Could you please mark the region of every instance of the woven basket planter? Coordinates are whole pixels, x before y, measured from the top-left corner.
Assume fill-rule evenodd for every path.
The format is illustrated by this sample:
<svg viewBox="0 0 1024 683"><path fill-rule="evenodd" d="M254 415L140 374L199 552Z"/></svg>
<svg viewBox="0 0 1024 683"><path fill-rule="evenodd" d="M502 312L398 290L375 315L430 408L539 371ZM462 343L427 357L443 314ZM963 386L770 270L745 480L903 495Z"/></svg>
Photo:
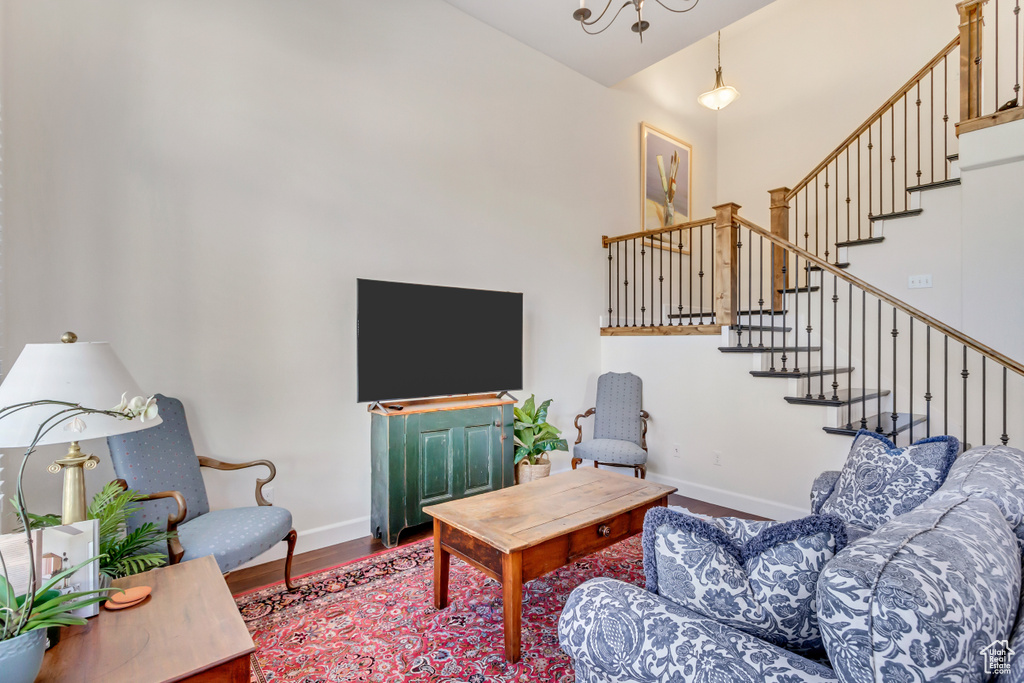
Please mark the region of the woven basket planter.
<svg viewBox="0 0 1024 683"><path fill-rule="evenodd" d="M517 482L521 484L548 477L550 473L551 463L548 461L540 461L535 465L530 465L523 461L516 466Z"/></svg>

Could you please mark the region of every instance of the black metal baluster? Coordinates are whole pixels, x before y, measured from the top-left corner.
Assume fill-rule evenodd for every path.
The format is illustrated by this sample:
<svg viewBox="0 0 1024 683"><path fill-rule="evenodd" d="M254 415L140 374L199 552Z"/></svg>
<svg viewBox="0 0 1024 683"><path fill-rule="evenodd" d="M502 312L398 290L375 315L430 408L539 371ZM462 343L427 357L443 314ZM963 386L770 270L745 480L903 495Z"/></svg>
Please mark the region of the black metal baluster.
<svg viewBox="0 0 1024 683"><path fill-rule="evenodd" d="M632 269L634 280L636 279L636 242L635 238L631 240L633 259L633 267ZM635 314L636 308L636 287L634 283L633 291L632 306L632 327L636 326ZM629 292L628 287L629 283L628 278L628 272L626 283L627 288L626 293L628 302L628 294ZM629 321L628 312L628 305L627 308L627 322Z"/></svg>
<svg viewBox="0 0 1024 683"><path fill-rule="evenodd" d="M759 299L758 303L759 307L759 349L764 347L763 341L764 327L763 317L764 313L764 298L763 294L764 282L763 268L764 264L763 254L764 246L764 236L760 235L759 258L760 269L759 278ZM748 315L748 320L752 320L752 316Z"/></svg>
<svg viewBox="0 0 1024 683"><path fill-rule="evenodd" d="M868 425L866 416L867 410L866 394L867 380L866 351L866 290L862 290L862 357L861 372L862 396L861 409L862 413L861 424L861 429L866 429Z"/></svg>
<svg viewBox="0 0 1024 683"><path fill-rule="evenodd" d="M693 257L692 253L694 245L692 230L689 232L688 243L690 250L688 257L688 265L689 269L688 278L688 324L692 326L694 319L694 312L692 308L692 295L694 290L693 285ZM697 228L699 234L703 229L703 225Z"/></svg>
<svg viewBox="0 0 1024 683"><path fill-rule="evenodd" d="M641 307L641 327L646 327L646 317L645 292L646 288L645 277L646 245L646 240L641 237L641 246L640 277L638 281L638 285L640 289ZM653 294L653 285L652 287L652 296Z"/></svg>
<svg viewBox="0 0 1024 683"><path fill-rule="evenodd" d="M929 88L930 104L929 122L930 126L930 181L935 182L935 107L934 103L935 73L935 68L933 67L930 72L930 84Z"/></svg>
<svg viewBox="0 0 1024 683"><path fill-rule="evenodd" d="M771 262L771 268L770 275L772 282L771 286L772 306L772 311L774 315L774 274L776 271L776 259L775 255L777 250L773 243L770 256ZM770 355L770 372L775 372L775 341L774 334L769 334L770 342L769 353ZM773 328L774 326L774 316L773 318Z"/></svg>
<svg viewBox="0 0 1024 683"><path fill-rule="evenodd" d="M650 239L652 249L650 251L651 255L650 280L650 295L651 311L650 326L654 327L654 310L655 300L654 273L655 275L654 258L656 253L660 255L660 249L657 248L654 235ZM661 232L657 237L661 238Z"/></svg>
<svg viewBox="0 0 1024 683"><path fill-rule="evenodd" d="M995 101L993 111L997 111L1000 107L999 96L999 32L999 0L994 0L995 8L995 32L994 46L995 48L993 61L994 65L994 81L993 96ZM982 444L986 443L983 434ZM979 114L982 114L979 108Z"/></svg>
<svg viewBox="0 0 1024 683"><path fill-rule="evenodd" d="M910 417L909 438L910 444L914 443L913 435L914 421L914 393L913 389L914 373L914 331L913 326L914 320L913 316L909 316L909 387L908 391L909 401L909 413Z"/></svg>
<svg viewBox="0 0 1024 683"><path fill-rule="evenodd" d="M896 166L895 143L895 107L890 107L891 120L890 124L891 132L891 136L890 149L891 155L890 159L891 163L891 212L895 213L895 170Z"/></svg>
<svg viewBox="0 0 1024 683"><path fill-rule="evenodd" d="M787 371L786 331L786 319L788 304L788 293L785 291L789 289L788 272L788 263L789 253L785 249L782 254L782 264L781 269L783 286L782 311L783 318L782 323L783 330L782 349L781 357L782 365L781 371Z"/></svg>
<svg viewBox="0 0 1024 683"><path fill-rule="evenodd" d="M704 325L704 314L703 283L704 273L703 269L704 255L703 242L704 244L704 226L701 226L700 233L700 266L698 274L699 282L699 295L700 317L700 324Z"/></svg>
<svg viewBox="0 0 1024 683"><path fill-rule="evenodd" d="M821 247L819 220L820 213L819 192L819 183L820 175L815 177L815 237L816 241L814 253L815 255L820 257L822 252Z"/></svg>
<svg viewBox="0 0 1024 683"><path fill-rule="evenodd" d="M926 391L925 395L926 405L926 438L931 436L930 426L931 414L931 401L933 397L931 393L931 373L930 369L931 355L931 350L930 337L931 327L926 325Z"/></svg>
<svg viewBox="0 0 1024 683"><path fill-rule="evenodd" d="M748 296L746 309L739 308L743 310L751 311L753 307L752 290L752 269L753 249L751 244L748 250ZM753 336L753 331L748 329L748 348L753 346L752 342ZM748 229L748 239L752 240L754 233ZM748 328L750 327L751 316L748 313L747 320Z"/></svg>
<svg viewBox="0 0 1024 683"><path fill-rule="evenodd" d="M853 327L853 287L852 282L848 284L848 362L847 367L851 368L851 373L846 377L849 383L848 390L848 416L847 429L852 429L852 408L853 398L852 369L853 365L852 361Z"/></svg>
<svg viewBox="0 0 1024 683"><path fill-rule="evenodd" d="M797 330L794 336L795 341L794 344L795 349L794 354L794 359L793 372L799 372L799 336L798 325L800 308L799 299L799 292L795 290L794 295L795 306L794 321L794 326ZM810 296L809 261L805 261L805 283L808 289L808 297ZM797 286L799 283L799 254L794 253L794 271L796 275ZM785 329L783 330L783 346L785 346L786 334ZM808 349L808 367L810 364L810 352ZM785 328L785 323L782 328Z"/></svg>
<svg viewBox="0 0 1024 683"><path fill-rule="evenodd" d="M873 168L872 160L873 154L873 149L872 132L873 126L869 125L868 132L868 145L867 145L869 153L868 166L869 171L868 178L869 211L867 215L869 219L873 216L873 178L872 180Z"/></svg>
<svg viewBox="0 0 1024 683"><path fill-rule="evenodd" d="M683 250L683 230L678 230L677 235L679 248L678 253L678 289L678 307L677 311L679 315L679 324L683 325L683 313L682 276L683 268L682 264ZM690 246L692 231L686 231L687 241L687 245ZM692 272L691 274L691 281L687 283L688 290L692 290ZM688 261L690 261L689 254Z"/></svg>
<svg viewBox="0 0 1024 683"><path fill-rule="evenodd" d="M949 369L948 346L949 339L948 335L944 335L943 390L943 400L944 404L943 415L943 434L949 434L949 427L948 423L949 413L949 390L948 386L949 374Z"/></svg>
<svg viewBox="0 0 1024 683"><path fill-rule="evenodd" d="M714 225L712 226L710 235L711 251L709 255L710 261L710 276L709 297L711 304L711 312L712 324L719 322L714 318L715 314L714 309L714 291L716 260L714 256L715 252L716 237Z"/></svg>
<svg viewBox="0 0 1024 683"><path fill-rule="evenodd" d="M1020 105L1020 91L1021 87L1020 78L1020 73L1021 61L1018 56L1024 59L1024 52L1022 52L1020 44L1021 33L1019 20L1021 11L1020 6L1020 0L1016 0L1014 9L1015 21L1015 46L1014 55L1015 71L1014 100Z"/></svg>
<svg viewBox="0 0 1024 683"><path fill-rule="evenodd" d="M829 259L829 190L830 186L829 177L829 168L826 164L825 173L825 181L824 185L825 191L825 238L824 242L825 246L824 255L824 259L827 263Z"/></svg>
<svg viewBox="0 0 1024 683"><path fill-rule="evenodd" d="M899 332L897 326L897 309L893 306L893 327L891 332L893 339L893 377L892 400L892 411L893 431L891 437L894 443L898 435L897 425L898 416L897 401L897 340Z"/></svg>
<svg viewBox="0 0 1024 683"><path fill-rule="evenodd" d="M733 310L741 310L739 299L742 291L742 250L743 246L741 229L736 229L737 253L736 267L737 287L736 285L737 301L732 302ZM737 347L742 347L742 327L737 319L736 329L737 337Z"/></svg>
<svg viewBox="0 0 1024 683"><path fill-rule="evenodd" d="M968 411L968 386L969 371L967 365L967 359L968 349L966 345L963 346L963 368L961 374L963 381L963 412L962 438L961 442L966 451L968 442L967 437Z"/></svg>
<svg viewBox="0 0 1024 683"><path fill-rule="evenodd" d="M982 424L982 432L981 445L987 444L987 413L986 409L987 391L987 358L982 355L982 410L981 414Z"/></svg>
<svg viewBox="0 0 1024 683"><path fill-rule="evenodd" d="M664 297L664 248L658 248L657 250L659 265L659 325L664 326L664 310L665 306ZM661 237L661 245L664 246L664 233ZM671 240L669 240L669 249L671 249ZM653 313L652 315L652 325L653 323ZM671 268L671 259L670 261L670 270ZM671 285L670 287L670 296L671 294ZM652 257L654 252L652 249ZM671 250L669 254L671 258Z"/></svg>
<svg viewBox="0 0 1024 683"><path fill-rule="evenodd" d="M824 271L822 270L821 282L819 298L819 362L820 369L819 382L819 391L818 400L825 400L824 389L825 370L824 341L824 303L825 299L824 294ZM810 290L808 288L808 298L810 302ZM810 359L810 344L809 343L808 353ZM808 313L810 313L810 304L809 302Z"/></svg>
<svg viewBox="0 0 1024 683"><path fill-rule="evenodd" d="M1003 432L1000 438L1002 444L1007 446L1009 439L1007 432L1007 369L1004 365L1003 369L1002 394L1002 418ZM1019 6L1018 4L1017 10L1019 10Z"/></svg>
<svg viewBox="0 0 1024 683"><path fill-rule="evenodd" d="M810 251L809 246L809 190L806 185L802 193L804 193L805 205L804 217L805 221L805 247L804 245L805 250ZM814 253L817 254L817 245Z"/></svg>
<svg viewBox="0 0 1024 683"><path fill-rule="evenodd" d="M621 264L620 247L621 242L616 241L616 257L615 261L616 265L616 303L615 307L616 317L616 327L620 326L621 303L620 302L620 287L618 286L619 276L619 269Z"/></svg>
<svg viewBox="0 0 1024 683"><path fill-rule="evenodd" d="M917 170L916 175L918 188L921 184L922 173L921 164L921 106L922 102L920 92L920 81L917 82L916 89L917 96L916 99L917 123Z"/></svg>
<svg viewBox="0 0 1024 683"><path fill-rule="evenodd" d="M671 232L668 235L669 248L668 253L669 275L669 286L668 284L669 298L668 307L669 325L671 325L673 306L673 244L678 245L678 248L681 249L681 242L673 242Z"/></svg>
<svg viewBox="0 0 1024 683"><path fill-rule="evenodd" d="M943 151L944 181L949 179L950 164L948 148L949 136L948 124L949 120L948 109L949 90L948 69L948 61L947 56L943 56L944 78L944 94L943 103L944 113L943 118L944 126L943 133L944 153ZM960 50L964 49L962 45Z"/></svg>
<svg viewBox="0 0 1024 683"><path fill-rule="evenodd" d="M612 308L612 285L613 281L612 268L612 264L613 258L611 252L611 245L610 242L607 246L608 256L607 255L608 264L608 310L607 308L608 316L607 327L612 327L611 317L613 309Z"/></svg>
<svg viewBox="0 0 1024 683"><path fill-rule="evenodd" d="M851 231L852 227L851 220L851 203L850 180L850 150L849 146L846 150L846 201L847 235L847 241L851 240ZM839 249L837 245L836 254L837 264L839 261Z"/></svg>
<svg viewBox="0 0 1024 683"><path fill-rule="evenodd" d="M906 192L909 154L908 153L908 98L906 93L903 97L904 107L904 154L903 158L904 164L904 179L902 185L904 189L904 210L909 209L908 204L909 194Z"/></svg>
<svg viewBox="0 0 1024 683"><path fill-rule="evenodd" d="M882 313L882 301L878 298L878 313L877 336L877 386L881 388L881 371L882 367L881 356L881 348L882 340L881 335ZM877 423L875 432L883 433L882 422L881 393L879 390L877 398L877 409L878 413L876 419Z"/></svg>
<svg viewBox="0 0 1024 683"><path fill-rule="evenodd" d="M833 306L833 378L832 387L833 389L832 400L838 400L838 396L837 392L838 386L838 345L837 341L838 335L838 277L833 274L833 294L832 298ZM821 291L824 292L824 280ZM822 279L824 279L824 271L822 271Z"/></svg>
<svg viewBox="0 0 1024 683"><path fill-rule="evenodd" d="M862 178L861 163L861 136L858 136L857 143L857 153L858 151L857 168L858 174L856 183L857 191L858 208L857 212L858 224L858 240L861 239L862 217L863 212L862 201L861 182Z"/></svg>

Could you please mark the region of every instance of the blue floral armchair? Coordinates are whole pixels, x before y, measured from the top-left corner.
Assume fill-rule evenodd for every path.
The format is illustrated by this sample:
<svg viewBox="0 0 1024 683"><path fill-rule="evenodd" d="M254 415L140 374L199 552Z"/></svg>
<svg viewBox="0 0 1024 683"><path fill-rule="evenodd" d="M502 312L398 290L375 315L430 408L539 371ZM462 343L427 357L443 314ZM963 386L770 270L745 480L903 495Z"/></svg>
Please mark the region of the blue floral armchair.
<svg viewBox="0 0 1024 683"><path fill-rule="evenodd" d="M976 448L957 459L941 487L917 508L894 518L850 544L825 565L817 580L816 612L824 648L801 655L682 606L658 594L608 578L590 580L573 590L559 620L559 638L562 649L574 660L577 683L754 683L797 683L818 681L920 683L935 681L1024 683L1024 604L1021 592L1021 549L1024 545L1024 452L1001 445ZM839 479L838 473L824 473L812 489L812 510L819 510ZM993 647L1015 651L1005 671L992 675L988 658ZM762 523L716 521L716 527L732 523L745 534L760 532Z"/></svg>

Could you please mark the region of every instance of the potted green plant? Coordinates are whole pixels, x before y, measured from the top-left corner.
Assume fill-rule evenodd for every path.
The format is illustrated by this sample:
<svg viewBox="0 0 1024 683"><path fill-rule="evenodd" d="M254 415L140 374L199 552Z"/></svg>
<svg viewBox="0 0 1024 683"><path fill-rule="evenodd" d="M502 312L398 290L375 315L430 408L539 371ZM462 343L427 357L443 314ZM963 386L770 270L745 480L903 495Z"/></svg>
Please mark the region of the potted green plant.
<svg viewBox="0 0 1024 683"><path fill-rule="evenodd" d="M131 532L127 532L127 520L141 508L138 502L142 496L135 491L122 489L120 484L115 481L109 483L94 496L87 509L86 518L99 520L101 582L132 575L166 565L167 555L159 550L160 546L176 536L176 532L162 531L157 524L150 522L144 523ZM55 514L39 515L27 513L32 529L61 525L61 517Z"/></svg>
<svg viewBox="0 0 1024 683"><path fill-rule="evenodd" d="M559 438L561 431L547 422L548 409L553 401L549 399L537 406L535 396L531 395L521 407L514 408L514 442L516 446L514 459L518 482L522 483L546 477L550 474L550 462L547 457L547 453L556 450L568 451L566 439Z"/></svg>
<svg viewBox="0 0 1024 683"><path fill-rule="evenodd" d="M7 566L0 555L0 668L5 683L32 683L39 671L46 645L47 628L74 625L84 625L87 620L68 614L75 610L105 600L110 588L60 594L53 590L58 583L94 561L96 557L59 572L37 587L35 563L29 563L28 589L25 595L17 596L10 582ZM86 408L78 404L65 401L47 400L29 401L0 408L0 420L30 407L52 406L56 412L41 423L32 442L23 453L16 481L15 507L25 535L29 557L34 557L29 513L24 502L23 481L27 461L45 435L60 424L72 432L82 432L86 427L80 416L98 414L127 420L138 419L143 422L158 416L155 400L137 397L129 402L125 397L119 406L109 410Z"/></svg>

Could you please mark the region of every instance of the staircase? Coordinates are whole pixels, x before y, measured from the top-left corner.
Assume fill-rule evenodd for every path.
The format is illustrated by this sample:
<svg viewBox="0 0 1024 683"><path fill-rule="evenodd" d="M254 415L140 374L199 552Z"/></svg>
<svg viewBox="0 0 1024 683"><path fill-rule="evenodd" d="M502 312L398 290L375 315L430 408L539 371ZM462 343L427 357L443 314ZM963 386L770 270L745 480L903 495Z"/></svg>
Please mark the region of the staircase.
<svg viewBox="0 0 1024 683"><path fill-rule="evenodd" d="M825 433L847 437L864 428L884 434L901 445L938 433L958 436L965 446L1024 438L1024 380L1023 365L855 276L858 262L870 262L872 250L885 249L886 233L907 221L928 221L924 193L959 191L958 132L1024 118L1024 106L988 112L982 104L981 42L974 33L984 30L980 0L961 3L961 34L948 44L795 187L771 190L771 222L768 230L741 217L735 204L715 206L716 216L680 225L602 239L607 252L608 286L603 335L721 335L720 353L750 357L752 378L785 382L780 398L802 410L817 407ZM1017 28L1013 36L1018 50L1024 39Z"/></svg>

